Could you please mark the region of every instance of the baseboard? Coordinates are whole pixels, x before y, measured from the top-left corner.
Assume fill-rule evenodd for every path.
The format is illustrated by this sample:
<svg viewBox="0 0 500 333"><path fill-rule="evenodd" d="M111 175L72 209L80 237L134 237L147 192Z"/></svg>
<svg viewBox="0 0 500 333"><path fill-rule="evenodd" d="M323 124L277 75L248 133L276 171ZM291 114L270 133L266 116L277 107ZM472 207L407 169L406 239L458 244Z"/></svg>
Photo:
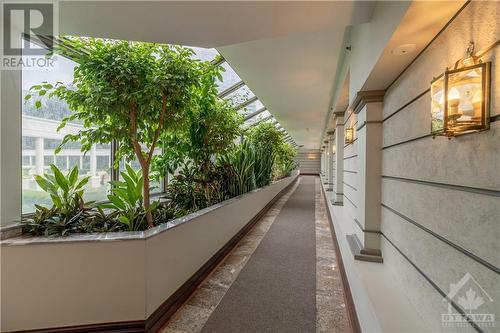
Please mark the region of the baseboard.
<svg viewBox="0 0 500 333"><path fill-rule="evenodd" d="M322 196L327 209L326 212L331 230L332 237L339 270L343 284L343 291L344 291L346 307L349 320L351 327L353 333L361 333L361 330L350 288L349 283L343 262L342 257L337 239L335 232L334 226L330 212L330 209L328 209L328 200L323 186L321 186L322 190Z"/></svg>

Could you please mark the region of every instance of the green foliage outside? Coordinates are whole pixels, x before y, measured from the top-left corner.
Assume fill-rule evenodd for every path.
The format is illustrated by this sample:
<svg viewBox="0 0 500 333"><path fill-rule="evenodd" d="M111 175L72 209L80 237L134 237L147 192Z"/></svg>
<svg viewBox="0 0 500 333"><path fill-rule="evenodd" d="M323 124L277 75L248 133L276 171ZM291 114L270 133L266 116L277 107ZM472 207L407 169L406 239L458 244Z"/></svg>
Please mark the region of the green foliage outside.
<svg viewBox="0 0 500 333"><path fill-rule="evenodd" d="M273 180L287 176L295 167L293 160L296 152L293 147L284 142L282 133L269 123L262 123L245 132L241 132L242 118L227 102L217 97L217 81L223 68L193 59L191 50L183 47L142 43L81 38L68 41L71 51L66 49L59 51L77 62L71 89L61 84L53 85L42 83L32 88L27 100L34 99L37 108L43 107L44 96L54 96L67 103L72 113L64 119L61 128L69 121L78 121L85 127L77 134L66 136L60 147L72 141L80 141L82 151L87 151L95 144L106 144L115 139L119 145L116 160L139 161L141 169L136 171L128 165L121 175L122 181L112 181L107 204L83 203L83 184L88 178L79 179L76 167L65 176L52 164L53 176L37 177L37 182L51 197L53 208L45 208L38 205L35 215L25 223L25 231L32 234L59 235L81 232L126 231L143 230L263 186L269 185ZM167 189L167 202L150 202L150 182L168 173L175 174ZM163 155L153 155L154 149L163 147ZM241 143L235 143L243 136Z"/></svg>

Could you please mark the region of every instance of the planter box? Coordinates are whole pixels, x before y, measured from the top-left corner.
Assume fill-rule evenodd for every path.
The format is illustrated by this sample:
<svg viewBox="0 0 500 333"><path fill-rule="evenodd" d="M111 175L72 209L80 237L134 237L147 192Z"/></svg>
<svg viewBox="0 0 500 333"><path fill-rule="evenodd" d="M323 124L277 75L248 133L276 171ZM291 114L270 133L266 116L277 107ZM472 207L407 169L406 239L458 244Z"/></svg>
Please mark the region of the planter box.
<svg viewBox="0 0 500 333"><path fill-rule="evenodd" d="M130 332L154 331L159 328L227 253L270 205L297 177L297 171L291 176L264 187L146 231L117 233L73 235L65 238L48 238L38 237L5 239L1 243L1 332L50 328L59 328L65 332L126 330Z"/></svg>

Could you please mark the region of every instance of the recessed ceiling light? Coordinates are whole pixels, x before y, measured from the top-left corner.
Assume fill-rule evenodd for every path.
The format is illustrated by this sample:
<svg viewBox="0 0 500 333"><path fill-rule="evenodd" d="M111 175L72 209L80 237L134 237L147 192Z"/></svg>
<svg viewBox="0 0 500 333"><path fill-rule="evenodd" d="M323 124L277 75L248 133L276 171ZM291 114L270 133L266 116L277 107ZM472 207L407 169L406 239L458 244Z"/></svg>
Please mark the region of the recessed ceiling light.
<svg viewBox="0 0 500 333"><path fill-rule="evenodd" d="M403 44L398 46L391 51L392 54L396 56L401 56L406 55L413 52L416 48L416 44Z"/></svg>

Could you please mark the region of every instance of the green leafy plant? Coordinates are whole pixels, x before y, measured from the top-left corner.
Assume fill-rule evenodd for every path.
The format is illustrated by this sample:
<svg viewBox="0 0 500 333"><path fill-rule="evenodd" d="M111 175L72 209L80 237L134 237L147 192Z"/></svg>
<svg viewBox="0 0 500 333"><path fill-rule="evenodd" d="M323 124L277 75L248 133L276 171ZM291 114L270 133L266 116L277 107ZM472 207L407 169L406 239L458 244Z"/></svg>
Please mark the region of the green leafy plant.
<svg viewBox="0 0 500 333"><path fill-rule="evenodd" d="M65 235L75 232L79 232L80 224L83 220L89 216L92 203L85 203L83 200L84 187L87 183L90 177L84 177L80 179L77 166L75 167L65 175L54 165L49 165L54 175L46 174L44 176L36 175L35 179L40 188L49 194L51 198L53 206L50 208L43 207L35 204L36 210L32 218L25 221L24 230L29 233L37 235Z"/></svg>
<svg viewBox="0 0 500 333"><path fill-rule="evenodd" d="M297 151L293 146L286 142L282 142L277 148L275 161L273 169L273 175L275 179L278 179L289 176L293 170L297 168L297 165L295 161L295 157L297 153Z"/></svg>
<svg viewBox="0 0 500 333"><path fill-rule="evenodd" d="M53 204L59 213L63 215L69 215L74 209L76 207L82 206L82 198L84 190L84 186L87 184L90 177L84 177L79 180L79 172L76 166L65 175L58 169L56 165L51 164L50 167L54 175L48 174L41 176L39 175L35 176L35 180L40 187L41 188L50 195Z"/></svg>
<svg viewBox="0 0 500 333"><path fill-rule="evenodd" d="M202 75L200 85L194 89L192 103L185 113L185 125L175 131L166 131L162 137L161 142L166 151L163 155L156 156L153 165L153 172L157 175L168 173L172 174L179 168L180 172L172 181L168 190L172 205L183 210L190 211L211 205L224 199L225 195L222 187L220 170L215 164L217 157L229 151L235 147L235 140L241 133L240 126L244 118L226 101L222 100L218 97L217 82L223 67L208 66L206 72Z"/></svg>
<svg viewBox="0 0 500 333"><path fill-rule="evenodd" d="M243 142L234 149L226 154L221 156L218 162L220 167L224 172L223 176L225 189L229 197L237 196L250 191L256 188L255 166L257 158L255 148L250 140L243 140Z"/></svg>
<svg viewBox="0 0 500 333"><path fill-rule="evenodd" d="M62 142L62 146L69 141L81 141L83 151L89 151L94 144L106 144L114 140L118 141L117 161L124 157L130 160L135 157L140 164L143 178L142 189L142 199L149 228L154 225L150 207L150 168L154 152L160 137L165 130L181 123L185 108L191 103L193 88L199 85L199 79L205 70L205 65L192 57L193 51L184 47L147 43L85 38L65 38L56 47L55 51L79 63L74 72L74 81L71 87L58 83L54 85L46 82L33 86L26 98L39 97L35 104L38 109L42 106L40 100L43 96L56 97L65 101L73 112L62 121L61 128L69 121L79 121L85 126L79 133L66 135Z"/></svg>
<svg viewBox="0 0 500 333"><path fill-rule="evenodd" d="M200 185L195 181L197 170L193 163L186 161L180 169L178 175L174 177L168 187L167 196L171 201L171 207L189 212L191 212L207 206L207 200Z"/></svg>
<svg viewBox="0 0 500 333"><path fill-rule="evenodd" d="M126 170L120 174L124 181L111 181L110 183L112 186L111 193L107 196L110 203L105 203L98 206L102 209L111 209L117 213L117 218L124 226L125 230L130 231L142 230L150 225L146 222L146 214L149 212L152 216L152 212L157 206L159 202L154 202L146 211L142 204L143 197L142 192L144 179L140 170L138 171L133 170L131 166L126 163Z"/></svg>
<svg viewBox="0 0 500 333"><path fill-rule="evenodd" d="M97 207L90 211L88 215L85 219L81 221L79 230L86 233L97 232L113 232L125 230L123 224L117 220L119 212L115 211L108 213L106 213L101 207Z"/></svg>

